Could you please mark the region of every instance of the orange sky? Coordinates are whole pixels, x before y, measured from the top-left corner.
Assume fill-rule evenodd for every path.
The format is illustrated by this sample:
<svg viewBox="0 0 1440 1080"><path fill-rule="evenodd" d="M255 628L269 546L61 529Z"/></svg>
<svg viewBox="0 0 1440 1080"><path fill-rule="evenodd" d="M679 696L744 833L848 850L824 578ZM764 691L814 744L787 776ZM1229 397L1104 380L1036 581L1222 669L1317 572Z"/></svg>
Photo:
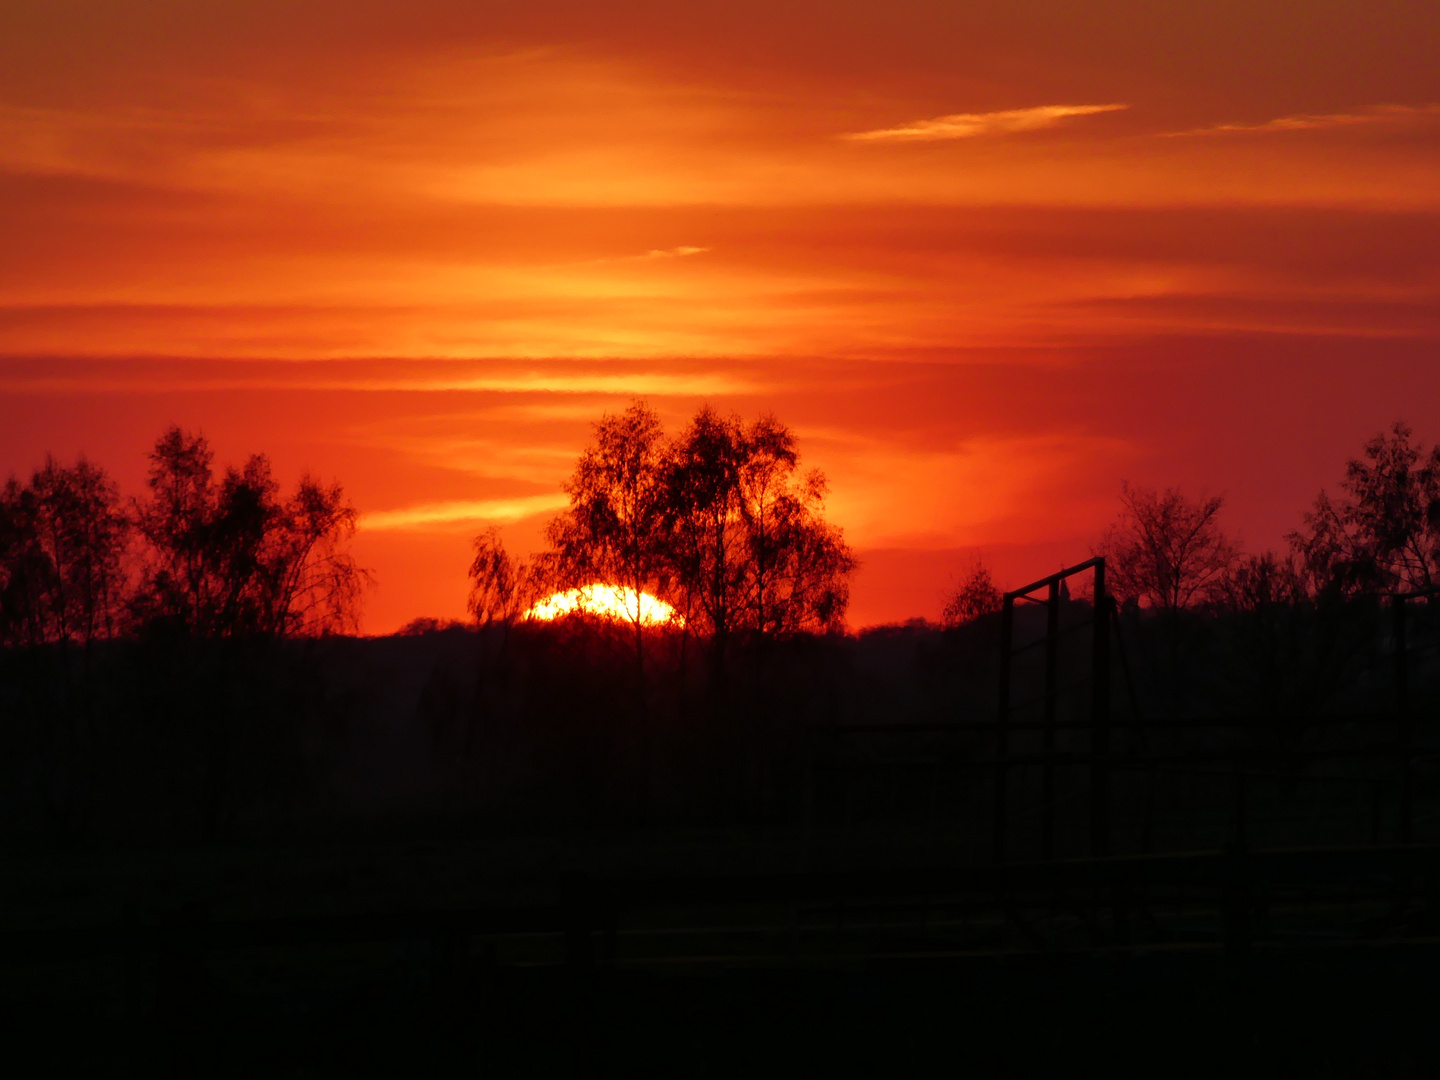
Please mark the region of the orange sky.
<svg viewBox="0 0 1440 1080"><path fill-rule="evenodd" d="M1226 492L1231 525L1252 548L1276 544L1364 438L1399 416L1440 440L1440 8L1427 3L1131 3L971 5L896 2L482 5L444 1L299 3L9 2L0 9L0 474L84 449L137 491L147 446L169 421L204 430L225 459L264 449L284 476L308 468L340 478L366 516L357 552L379 577L364 625L380 633L416 616L462 613L469 537L494 522L518 550L533 546L594 418L643 395L676 427L701 402L785 419L831 482L830 510L861 554L852 623L938 614L941 592L979 549L1013 585L1081 556L1114 510L1120 479Z"/></svg>

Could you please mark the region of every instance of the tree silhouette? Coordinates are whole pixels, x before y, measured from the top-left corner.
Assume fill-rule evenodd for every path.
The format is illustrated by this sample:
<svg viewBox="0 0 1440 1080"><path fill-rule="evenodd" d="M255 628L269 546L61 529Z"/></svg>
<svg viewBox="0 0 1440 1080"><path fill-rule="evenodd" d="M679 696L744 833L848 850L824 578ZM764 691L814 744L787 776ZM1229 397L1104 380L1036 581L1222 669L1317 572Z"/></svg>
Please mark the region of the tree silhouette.
<svg viewBox="0 0 1440 1080"><path fill-rule="evenodd" d="M49 457L25 485L12 477L0 493L0 640L10 644L88 643L115 636L121 629L126 580L123 559L131 527L116 486L104 469L81 457L68 469Z"/></svg>
<svg viewBox="0 0 1440 1080"><path fill-rule="evenodd" d="M747 427L737 417L723 418L705 405L671 446L666 465L665 547L676 592L690 617L698 618L720 652L731 634L739 630L766 636L832 628L841 622L848 603L848 578L856 564L839 530L823 521L824 477L816 470L799 476L799 458L793 433L771 415Z"/></svg>
<svg viewBox="0 0 1440 1080"><path fill-rule="evenodd" d="M217 483L212 470L213 455L206 440L173 426L161 436L150 456L149 500L137 507L138 526L149 545L149 564L134 607L142 623L204 637L309 635L353 629L357 621L359 598L369 574L357 566L346 547L356 528L356 514L338 483L326 486L305 474L290 499L282 498L265 455L252 455L241 469L229 468Z"/></svg>
<svg viewBox="0 0 1440 1080"><path fill-rule="evenodd" d="M1411 441L1412 430L1398 421L1389 432L1377 435L1365 444L1362 457L1349 460L1338 501L1322 491L1304 518L1304 526L1288 537L1302 562L1312 589L1319 594L1348 596L1392 590L1431 589L1440 577L1440 446L1426 451Z"/></svg>
<svg viewBox="0 0 1440 1080"><path fill-rule="evenodd" d="M704 405L678 437L667 440L655 411L637 400L623 414L603 416L565 487L571 505L546 530L552 548L528 567L514 567L491 534L477 538L472 603L484 610L503 609L514 577L557 589L601 582L670 601L721 653L731 636L741 632L769 636L830 629L843 622L855 560L840 531L823 520L825 479L817 470L801 474L794 434L771 415L748 425ZM643 618L638 605L626 614L634 628L636 655L643 653Z"/></svg>
<svg viewBox="0 0 1440 1080"><path fill-rule="evenodd" d="M687 430L670 446L664 466L663 525L666 535L665 558L673 577L677 599L689 625L708 630L720 651L740 616L746 589L747 539L742 521L740 475L746 452L746 438L738 420L722 418L707 405L697 413Z"/></svg>
<svg viewBox="0 0 1440 1080"><path fill-rule="evenodd" d="M1238 547L1221 531L1218 518L1224 500L1220 496L1189 499L1173 487L1162 492L1123 484L1121 498L1122 510L1117 521L1108 529L1095 552L1107 558L1107 587L1121 601L1132 601L1167 613L1216 599L1227 572L1238 556Z"/></svg>
<svg viewBox="0 0 1440 1080"><path fill-rule="evenodd" d="M496 622L511 624L535 601L535 573L527 563L513 559L504 548L497 528L492 527L474 539L475 556L469 570L472 586L466 608L482 628Z"/></svg>
<svg viewBox="0 0 1440 1080"><path fill-rule="evenodd" d="M583 452L570 479L562 486L571 501L568 509L552 520L546 532L553 549L547 563L556 587L576 586L598 581L630 589L635 606L624 613L633 627L636 656L643 656L643 620L638 598L641 593L664 594L669 563L664 544L664 467L666 448L660 419L645 402L636 401L621 415L606 414L596 423L593 441Z"/></svg>
<svg viewBox="0 0 1440 1080"><path fill-rule="evenodd" d="M1305 598L1304 576L1294 557L1283 557L1268 551L1261 554L1238 558L1217 588L1221 604L1226 611L1244 613L1269 611L1293 606Z"/></svg>
<svg viewBox="0 0 1440 1080"><path fill-rule="evenodd" d="M792 432L769 415L758 420L746 433L744 459L740 471L741 509L748 540L750 572L753 578L748 625L764 636L833 629L842 624L849 600L849 578L857 564L839 529L822 519L827 483L819 469L799 474L799 458Z"/></svg>
<svg viewBox="0 0 1440 1080"><path fill-rule="evenodd" d="M1002 595L985 564L977 559L966 575L946 598L942 614L943 625L951 629L971 623L985 615L1002 610Z"/></svg>

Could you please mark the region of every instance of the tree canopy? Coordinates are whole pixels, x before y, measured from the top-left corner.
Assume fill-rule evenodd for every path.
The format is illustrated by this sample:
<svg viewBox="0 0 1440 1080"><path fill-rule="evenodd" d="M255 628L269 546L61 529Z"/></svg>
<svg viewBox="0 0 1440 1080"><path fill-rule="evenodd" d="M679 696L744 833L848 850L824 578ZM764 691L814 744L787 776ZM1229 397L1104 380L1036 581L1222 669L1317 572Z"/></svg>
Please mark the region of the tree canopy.
<svg viewBox="0 0 1440 1080"><path fill-rule="evenodd" d="M1412 429L1400 422L1366 442L1360 457L1348 460L1339 498L1333 499L1322 490L1300 528L1288 537L1301 561L1312 589L1318 594L1347 597L1365 593L1432 589L1440 576L1440 446L1427 450L1412 441Z"/></svg>
<svg viewBox="0 0 1440 1080"><path fill-rule="evenodd" d="M289 497L283 496L265 455L256 455L216 476L211 448L205 438L172 426L158 439L150 455L147 498L127 504L105 470L82 457L71 467L50 459L25 482L12 477L0 492L0 642L31 646L111 638L123 633L158 629L200 637L312 635L355 628L366 575L347 550L358 517L338 483L325 484L305 474Z"/></svg>
<svg viewBox="0 0 1440 1080"><path fill-rule="evenodd" d="M116 486L105 470L81 456L73 466L63 466L50 457L26 484L12 477L0 492L0 642L33 646L45 643L91 642L117 635L123 621L127 581L124 558L132 527Z"/></svg>
<svg viewBox="0 0 1440 1080"><path fill-rule="evenodd" d="M1122 484L1121 512L1115 523L1107 530L1095 552L1107 558L1107 589L1122 602L1132 601L1167 613L1217 599L1222 593L1227 574L1238 558L1239 548L1221 529L1219 519L1224 499L1218 495L1189 498L1174 488L1161 491Z"/></svg>
<svg viewBox="0 0 1440 1080"><path fill-rule="evenodd" d="M977 559L967 574L946 596L942 614L942 625L952 629L969 624L988 614L1000 611L1003 603L1003 595L996 585L990 572L983 562Z"/></svg>
<svg viewBox="0 0 1440 1080"><path fill-rule="evenodd" d="M657 414L644 402L634 402L622 413L602 416L564 489L571 503L547 528L550 549L528 567L514 567L492 534L477 538L472 578L472 612L482 619L514 608L492 599L515 587L511 579L555 590L602 582L667 601L696 629L722 645L734 634L769 636L830 629L842 624L849 597L849 578L856 564L839 528L823 520L825 479L818 470L802 471L794 433L770 415L748 424L703 406L679 435L667 438ZM638 630L642 616L639 604L631 617Z"/></svg>
<svg viewBox="0 0 1440 1080"><path fill-rule="evenodd" d="M143 623L166 626L202 636L261 634L282 637L353 629L358 613L358 598L367 576L355 563L346 545L355 530L357 515L338 484L326 485L304 474L290 498L283 498L265 455L252 455L242 468L229 467L217 481L212 468L213 455L206 439L172 426L161 436L150 456L149 499L137 506L137 525L149 545L143 585L137 599L137 615Z"/></svg>

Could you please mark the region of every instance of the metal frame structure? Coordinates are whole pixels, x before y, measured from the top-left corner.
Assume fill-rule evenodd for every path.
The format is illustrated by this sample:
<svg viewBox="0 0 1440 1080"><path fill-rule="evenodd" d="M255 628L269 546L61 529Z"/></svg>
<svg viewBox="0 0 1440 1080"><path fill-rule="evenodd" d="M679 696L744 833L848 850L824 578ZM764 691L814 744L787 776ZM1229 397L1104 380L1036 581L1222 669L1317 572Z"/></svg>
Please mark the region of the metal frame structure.
<svg viewBox="0 0 1440 1080"><path fill-rule="evenodd" d="M1004 594L1002 602L1000 668L994 766L995 805L992 858L995 863L1005 862L1008 821L1009 725L1014 707L1011 698L1013 657L1038 643L1045 648L1041 843L1043 860L1053 859L1057 805L1055 779L1057 714L1060 691L1058 684L1062 582L1088 572L1093 572L1090 689L1090 855L1101 858L1110 854L1109 803L1109 769L1111 713L1110 627L1114 602L1105 589L1105 558L1095 557ZM1018 648L1014 644L1015 605L1019 602L1042 604L1046 607L1046 637ZM1043 601L1034 596L1044 589Z"/></svg>

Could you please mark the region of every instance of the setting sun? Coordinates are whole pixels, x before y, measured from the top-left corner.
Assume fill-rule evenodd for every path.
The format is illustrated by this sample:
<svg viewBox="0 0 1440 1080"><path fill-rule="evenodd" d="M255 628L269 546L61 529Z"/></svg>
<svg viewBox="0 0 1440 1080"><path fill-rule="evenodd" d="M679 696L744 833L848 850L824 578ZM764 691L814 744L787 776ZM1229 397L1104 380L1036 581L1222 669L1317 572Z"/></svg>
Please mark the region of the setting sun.
<svg viewBox="0 0 1440 1080"><path fill-rule="evenodd" d="M547 621L573 614L586 614L648 625L670 625L683 628L684 620L670 605L647 593L637 593L634 589L596 583L553 594L534 604L526 613L525 618Z"/></svg>

